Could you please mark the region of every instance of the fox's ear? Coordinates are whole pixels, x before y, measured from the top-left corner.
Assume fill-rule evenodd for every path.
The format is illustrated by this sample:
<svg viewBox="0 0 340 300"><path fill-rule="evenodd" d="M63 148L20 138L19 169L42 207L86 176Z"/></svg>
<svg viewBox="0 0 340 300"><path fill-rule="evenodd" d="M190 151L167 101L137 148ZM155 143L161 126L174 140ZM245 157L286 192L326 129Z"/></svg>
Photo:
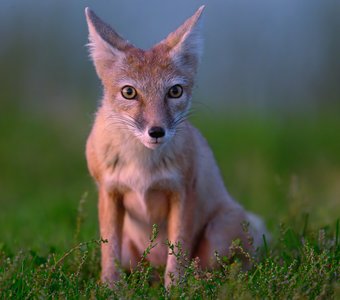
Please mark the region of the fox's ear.
<svg viewBox="0 0 340 300"><path fill-rule="evenodd" d="M89 31L89 42L88 44L90 55L94 63L98 76L102 79L105 72L108 69L116 62L121 60L125 55L124 53L131 45L121 37L108 25L104 22L91 10L87 7L85 10L85 13Z"/></svg>
<svg viewBox="0 0 340 300"><path fill-rule="evenodd" d="M201 35L201 17L204 6L201 6L195 13L195 14L188 19L176 30L168 35L168 37L160 43L165 43L170 50L169 53L174 62L179 66L188 68L189 72L195 72L201 57L203 49L203 43Z"/></svg>

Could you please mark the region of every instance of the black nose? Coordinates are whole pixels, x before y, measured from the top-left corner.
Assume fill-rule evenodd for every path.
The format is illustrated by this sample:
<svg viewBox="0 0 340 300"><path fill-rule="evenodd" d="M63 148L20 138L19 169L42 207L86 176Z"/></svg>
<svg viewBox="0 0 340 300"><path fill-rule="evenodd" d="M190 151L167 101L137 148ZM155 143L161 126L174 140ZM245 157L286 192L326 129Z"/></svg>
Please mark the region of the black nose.
<svg viewBox="0 0 340 300"><path fill-rule="evenodd" d="M151 127L148 131L149 136L153 138L160 138L164 136L165 134L165 130L161 127Z"/></svg>

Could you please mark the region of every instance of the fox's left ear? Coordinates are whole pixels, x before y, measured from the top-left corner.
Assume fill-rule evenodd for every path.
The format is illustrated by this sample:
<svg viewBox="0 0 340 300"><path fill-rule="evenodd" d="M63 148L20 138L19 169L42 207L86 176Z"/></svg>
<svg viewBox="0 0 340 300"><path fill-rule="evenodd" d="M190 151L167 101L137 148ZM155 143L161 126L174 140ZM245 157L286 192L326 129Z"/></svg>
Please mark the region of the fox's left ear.
<svg viewBox="0 0 340 300"><path fill-rule="evenodd" d="M168 35L168 37L160 44L165 44L169 49L169 55L178 66L187 68L189 72L196 72L197 66L200 60L203 50L203 43L201 35L201 17L204 6L201 6L195 13L195 14L188 19L176 30Z"/></svg>

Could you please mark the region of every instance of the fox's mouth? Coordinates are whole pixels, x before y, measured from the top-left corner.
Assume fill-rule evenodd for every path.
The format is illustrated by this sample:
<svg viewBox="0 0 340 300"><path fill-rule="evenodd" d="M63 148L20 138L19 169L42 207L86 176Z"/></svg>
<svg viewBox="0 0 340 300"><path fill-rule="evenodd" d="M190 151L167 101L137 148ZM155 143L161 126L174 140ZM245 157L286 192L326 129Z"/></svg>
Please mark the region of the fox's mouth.
<svg viewBox="0 0 340 300"><path fill-rule="evenodd" d="M151 140L146 142L145 146L151 149L154 149L160 146L165 143L164 139L162 138L155 138Z"/></svg>
<svg viewBox="0 0 340 300"><path fill-rule="evenodd" d="M163 137L161 138L150 138L141 140L141 141L144 145L145 146L150 149L154 150L154 149L158 148L163 145L167 142L167 139Z"/></svg>
<svg viewBox="0 0 340 300"><path fill-rule="evenodd" d="M161 138L156 138L154 139L149 143L154 144L160 144L164 143L163 139Z"/></svg>

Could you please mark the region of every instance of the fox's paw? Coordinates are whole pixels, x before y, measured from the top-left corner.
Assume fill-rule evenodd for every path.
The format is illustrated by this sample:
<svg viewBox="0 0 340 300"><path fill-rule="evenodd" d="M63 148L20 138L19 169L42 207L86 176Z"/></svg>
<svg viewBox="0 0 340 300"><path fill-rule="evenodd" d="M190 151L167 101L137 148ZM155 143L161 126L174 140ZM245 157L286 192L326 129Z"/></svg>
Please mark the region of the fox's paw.
<svg viewBox="0 0 340 300"><path fill-rule="evenodd" d="M101 282L104 284L108 285L108 287L112 289L114 286L116 282L116 281L120 280L120 272L119 272L116 270L111 270L109 271L102 271L101 278Z"/></svg>

